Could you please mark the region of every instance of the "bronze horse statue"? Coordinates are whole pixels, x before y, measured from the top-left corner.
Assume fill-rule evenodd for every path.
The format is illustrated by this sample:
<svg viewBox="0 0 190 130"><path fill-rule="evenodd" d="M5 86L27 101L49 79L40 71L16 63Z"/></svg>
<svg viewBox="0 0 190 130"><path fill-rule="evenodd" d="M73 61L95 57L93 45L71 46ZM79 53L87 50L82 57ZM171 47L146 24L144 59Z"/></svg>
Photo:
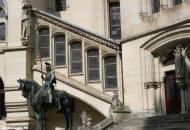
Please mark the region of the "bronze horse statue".
<svg viewBox="0 0 190 130"><path fill-rule="evenodd" d="M48 96L46 88L41 86L35 81L34 80L18 79L20 80L16 80L20 83L20 87L19 88L22 92L22 96L23 94L24 98L28 98L33 109L36 112L37 126L36 130L43 130L43 121L44 119L43 112L45 112L49 109L47 108L58 108L58 109L60 113L64 113L66 120L66 130L72 130L72 114L74 111L74 100L69 94L64 91L59 91L55 90L54 102L51 106L48 102Z"/></svg>

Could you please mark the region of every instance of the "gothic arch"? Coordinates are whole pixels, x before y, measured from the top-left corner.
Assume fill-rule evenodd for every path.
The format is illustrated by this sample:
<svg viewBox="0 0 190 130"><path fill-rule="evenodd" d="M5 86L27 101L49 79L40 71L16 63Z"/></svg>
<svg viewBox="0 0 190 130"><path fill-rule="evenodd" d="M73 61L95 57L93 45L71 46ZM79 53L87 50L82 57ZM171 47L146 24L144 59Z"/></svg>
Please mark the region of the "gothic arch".
<svg viewBox="0 0 190 130"><path fill-rule="evenodd" d="M159 50L167 47L176 46L178 43L178 41L184 41L188 39L190 39L190 25L182 25L165 31L163 31L155 35L150 39L144 43L141 47L142 48L152 53L156 53Z"/></svg>

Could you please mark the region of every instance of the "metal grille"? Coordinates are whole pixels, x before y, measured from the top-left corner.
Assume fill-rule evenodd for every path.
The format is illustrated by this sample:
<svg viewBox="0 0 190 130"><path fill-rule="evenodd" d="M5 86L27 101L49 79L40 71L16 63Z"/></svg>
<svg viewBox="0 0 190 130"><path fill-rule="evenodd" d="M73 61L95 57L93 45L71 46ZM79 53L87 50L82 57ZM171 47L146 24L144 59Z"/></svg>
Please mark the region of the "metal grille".
<svg viewBox="0 0 190 130"><path fill-rule="evenodd" d="M174 6L182 3L182 0L173 0L174 4Z"/></svg>
<svg viewBox="0 0 190 130"><path fill-rule="evenodd" d="M65 11L66 9L66 0L56 0L56 11Z"/></svg>
<svg viewBox="0 0 190 130"><path fill-rule="evenodd" d="M65 56L66 52L65 54L65 35L58 35L60 36L56 36L54 39L54 43L55 47L54 46L55 50L55 65L65 65L66 61Z"/></svg>
<svg viewBox="0 0 190 130"><path fill-rule="evenodd" d="M6 16L4 11L1 7L0 9L0 18L5 18Z"/></svg>
<svg viewBox="0 0 190 130"><path fill-rule="evenodd" d="M115 3L110 3L109 7L110 15L110 37L113 39L121 39L121 30L120 15L120 3L118 2L113 2Z"/></svg>
<svg viewBox="0 0 190 130"><path fill-rule="evenodd" d="M160 11L160 0L152 0L152 12L155 13Z"/></svg>
<svg viewBox="0 0 190 130"><path fill-rule="evenodd" d="M116 56L110 56L106 57L104 61L105 75L105 87L108 89L112 89L117 88L117 67Z"/></svg>
<svg viewBox="0 0 190 130"><path fill-rule="evenodd" d="M6 28L5 23L0 23L0 40L5 40L6 36Z"/></svg>
<svg viewBox="0 0 190 130"><path fill-rule="evenodd" d="M97 49L92 49L87 52L87 57L88 71L88 81L95 80L99 80L99 50Z"/></svg>
<svg viewBox="0 0 190 130"><path fill-rule="evenodd" d="M81 73L82 71L82 46L81 42L75 42L71 44L71 52L70 50L71 56L71 73Z"/></svg>
<svg viewBox="0 0 190 130"><path fill-rule="evenodd" d="M39 47L40 57L43 58L48 58L49 56L49 52L50 54L49 49L49 29L45 28L41 29L39 31Z"/></svg>

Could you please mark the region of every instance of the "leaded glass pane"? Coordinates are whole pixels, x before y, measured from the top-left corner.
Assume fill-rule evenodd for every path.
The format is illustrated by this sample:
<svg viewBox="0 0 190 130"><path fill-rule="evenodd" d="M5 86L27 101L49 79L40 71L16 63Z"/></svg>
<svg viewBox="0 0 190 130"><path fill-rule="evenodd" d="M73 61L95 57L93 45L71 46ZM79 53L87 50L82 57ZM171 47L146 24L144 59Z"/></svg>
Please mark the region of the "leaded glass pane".
<svg viewBox="0 0 190 130"><path fill-rule="evenodd" d="M105 87L108 89L112 89L117 88L117 67L116 56L110 56L106 57L104 61L105 75Z"/></svg>
<svg viewBox="0 0 190 130"><path fill-rule="evenodd" d="M5 23L0 23L0 40L5 40L6 36L6 28Z"/></svg>
<svg viewBox="0 0 190 130"><path fill-rule="evenodd" d="M120 3L118 2L113 2L115 3L110 3L110 10L109 8L110 14L110 37L114 39L121 39L121 30L120 15Z"/></svg>
<svg viewBox="0 0 190 130"><path fill-rule="evenodd" d="M75 42L71 44L71 52L70 50L71 54L71 73L81 73L82 71L82 46L81 42Z"/></svg>
<svg viewBox="0 0 190 130"><path fill-rule="evenodd" d="M152 12L155 13L160 11L160 0L152 0Z"/></svg>
<svg viewBox="0 0 190 130"><path fill-rule="evenodd" d="M39 31L39 45L40 57L43 58L48 58L49 56L49 29L45 28L41 29Z"/></svg>
<svg viewBox="0 0 190 130"><path fill-rule="evenodd" d="M4 11L1 7L0 9L0 18L5 18L6 16Z"/></svg>
<svg viewBox="0 0 190 130"><path fill-rule="evenodd" d="M65 11L66 9L66 0L56 0L56 11Z"/></svg>
<svg viewBox="0 0 190 130"><path fill-rule="evenodd" d="M97 49L92 49L88 51L87 54L87 58L88 62L87 60L88 66L88 78L89 82L91 80L99 80L99 50Z"/></svg>
<svg viewBox="0 0 190 130"><path fill-rule="evenodd" d="M60 36L56 36L54 39L54 43L55 45L54 49L55 47L55 65L65 65L66 64L65 55L66 54L65 51L65 35L58 35Z"/></svg>

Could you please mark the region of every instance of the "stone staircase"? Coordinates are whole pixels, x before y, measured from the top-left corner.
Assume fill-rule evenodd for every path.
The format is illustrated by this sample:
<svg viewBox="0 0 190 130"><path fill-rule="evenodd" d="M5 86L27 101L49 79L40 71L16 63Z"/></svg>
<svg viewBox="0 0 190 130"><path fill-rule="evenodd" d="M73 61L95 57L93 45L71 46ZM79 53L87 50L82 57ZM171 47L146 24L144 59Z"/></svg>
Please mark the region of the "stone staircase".
<svg viewBox="0 0 190 130"><path fill-rule="evenodd" d="M172 115L166 115L160 116L148 117L144 117L130 118L124 119L116 124L106 129L107 130L190 130L190 114L181 115L179 114L176 114Z"/></svg>

